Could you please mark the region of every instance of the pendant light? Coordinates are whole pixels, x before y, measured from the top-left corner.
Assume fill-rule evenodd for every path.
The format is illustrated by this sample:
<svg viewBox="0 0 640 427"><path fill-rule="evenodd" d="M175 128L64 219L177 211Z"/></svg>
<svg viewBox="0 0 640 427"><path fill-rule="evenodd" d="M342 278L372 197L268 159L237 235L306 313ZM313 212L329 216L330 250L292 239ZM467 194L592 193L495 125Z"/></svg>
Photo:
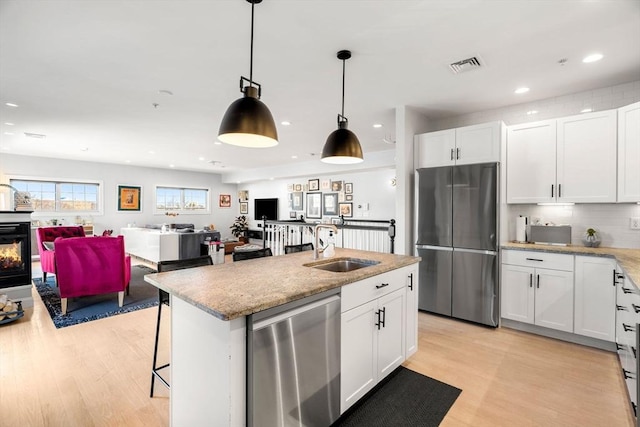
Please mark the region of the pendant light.
<svg viewBox="0 0 640 427"><path fill-rule="evenodd" d="M251 39L250 62L250 78L240 77L240 91L244 93L243 97L233 102L228 108L221 122L218 135L218 139L224 143L237 146L259 148L273 147L278 144L277 131L273 117L267 106L260 100L261 92L261 85L253 81L253 44L254 22L254 6L263 0L247 0L251 5ZM243 87L243 82L248 82L248 86Z"/></svg>
<svg viewBox="0 0 640 427"><path fill-rule="evenodd" d="M348 125L348 120L344 115L345 74L345 61L351 57L351 52L347 50L342 50L337 53L337 58L343 61L342 98L342 112L337 117L338 129L330 134L325 143L322 154L321 161L334 164L351 164L363 162L363 155L360 143L356 135L351 131L347 129Z"/></svg>

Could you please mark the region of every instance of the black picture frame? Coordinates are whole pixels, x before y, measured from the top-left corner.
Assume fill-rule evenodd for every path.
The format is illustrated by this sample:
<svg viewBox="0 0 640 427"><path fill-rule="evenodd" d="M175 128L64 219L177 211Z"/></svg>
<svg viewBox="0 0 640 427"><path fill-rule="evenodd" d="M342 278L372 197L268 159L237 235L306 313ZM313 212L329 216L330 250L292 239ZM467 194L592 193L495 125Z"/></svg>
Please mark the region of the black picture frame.
<svg viewBox="0 0 640 427"><path fill-rule="evenodd" d="M291 209L295 211L302 211L304 208L303 192L293 192L292 195L292 204Z"/></svg>
<svg viewBox="0 0 640 427"><path fill-rule="evenodd" d="M248 214L248 202L241 202L239 203L240 207L240 214L244 214L244 215Z"/></svg>
<svg viewBox="0 0 640 427"><path fill-rule="evenodd" d="M349 217L353 217L353 203L349 202L347 203L339 203L339 211L340 215L345 217L345 218Z"/></svg>
<svg viewBox="0 0 640 427"><path fill-rule="evenodd" d="M323 204L322 202L323 210L323 216L338 216L338 193L323 193Z"/></svg>
<svg viewBox="0 0 640 427"><path fill-rule="evenodd" d="M306 196L306 218L313 218L318 219L322 218L322 192L309 192Z"/></svg>
<svg viewBox="0 0 640 427"><path fill-rule="evenodd" d="M118 185L118 211L141 211L141 186L134 186Z"/></svg>
<svg viewBox="0 0 640 427"><path fill-rule="evenodd" d="M313 192L314 191L319 191L320 189L320 180L318 179L311 179L309 180L308 181L308 190Z"/></svg>
<svg viewBox="0 0 640 427"><path fill-rule="evenodd" d="M352 194L353 192L353 183L346 183L345 182L344 187L345 194Z"/></svg>

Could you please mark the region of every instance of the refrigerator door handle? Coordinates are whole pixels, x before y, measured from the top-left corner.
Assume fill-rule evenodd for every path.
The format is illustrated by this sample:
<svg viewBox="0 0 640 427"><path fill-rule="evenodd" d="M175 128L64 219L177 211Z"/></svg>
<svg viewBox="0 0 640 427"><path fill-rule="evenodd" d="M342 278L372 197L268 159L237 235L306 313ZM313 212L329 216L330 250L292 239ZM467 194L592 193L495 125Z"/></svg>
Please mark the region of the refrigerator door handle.
<svg viewBox="0 0 640 427"><path fill-rule="evenodd" d="M499 252L495 251L475 249L457 248L452 249L457 252L473 253L487 255L497 255L498 253Z"/></svg>
<svg viewBox="0 0 640 427"><path fill-rule="evenodd" d="M453 251L453 247L439 246L423 245L417 244L416 247L418 249L436 250L445 251Z"/></svg>

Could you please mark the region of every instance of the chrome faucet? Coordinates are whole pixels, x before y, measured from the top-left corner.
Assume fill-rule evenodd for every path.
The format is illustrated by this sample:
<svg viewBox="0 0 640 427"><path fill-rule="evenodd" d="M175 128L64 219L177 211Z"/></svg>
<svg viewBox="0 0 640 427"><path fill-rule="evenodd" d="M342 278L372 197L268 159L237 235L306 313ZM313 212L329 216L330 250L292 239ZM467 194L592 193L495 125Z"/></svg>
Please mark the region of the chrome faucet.
<svg viewBox="0 0 640 427"><path fill-rule="evenodd" d="M333 230L335 234L339 233L337 227L333 224L316 224L314 227L314 233L315 243L313 253L313 259L315 260L319 258L319 254L325 250L323 249L319 249L319 229L324 228Z"/></svg>

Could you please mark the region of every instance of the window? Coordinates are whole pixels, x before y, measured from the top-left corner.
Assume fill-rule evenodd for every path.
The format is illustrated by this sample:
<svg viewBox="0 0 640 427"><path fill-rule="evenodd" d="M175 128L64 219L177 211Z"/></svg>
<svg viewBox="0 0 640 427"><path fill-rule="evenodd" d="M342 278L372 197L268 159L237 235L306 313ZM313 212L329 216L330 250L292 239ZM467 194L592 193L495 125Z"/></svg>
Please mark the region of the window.
<svg viewBox="0 0 640 427"><path fill-rule="evenodd" d="M33 210L37 212L86 212L97 213L101 212L101 184L96 182L80 182L41 180L19 179L11 179L10 184L19 191L25 191L30 193Z"/></svg>
<svg viewBox="0 0 640 427"><path fill-rule="evenodd" d="M209 213L209 189L165 187L156 187L156 209L159 213L166 212L204 213Z"/></svg>

